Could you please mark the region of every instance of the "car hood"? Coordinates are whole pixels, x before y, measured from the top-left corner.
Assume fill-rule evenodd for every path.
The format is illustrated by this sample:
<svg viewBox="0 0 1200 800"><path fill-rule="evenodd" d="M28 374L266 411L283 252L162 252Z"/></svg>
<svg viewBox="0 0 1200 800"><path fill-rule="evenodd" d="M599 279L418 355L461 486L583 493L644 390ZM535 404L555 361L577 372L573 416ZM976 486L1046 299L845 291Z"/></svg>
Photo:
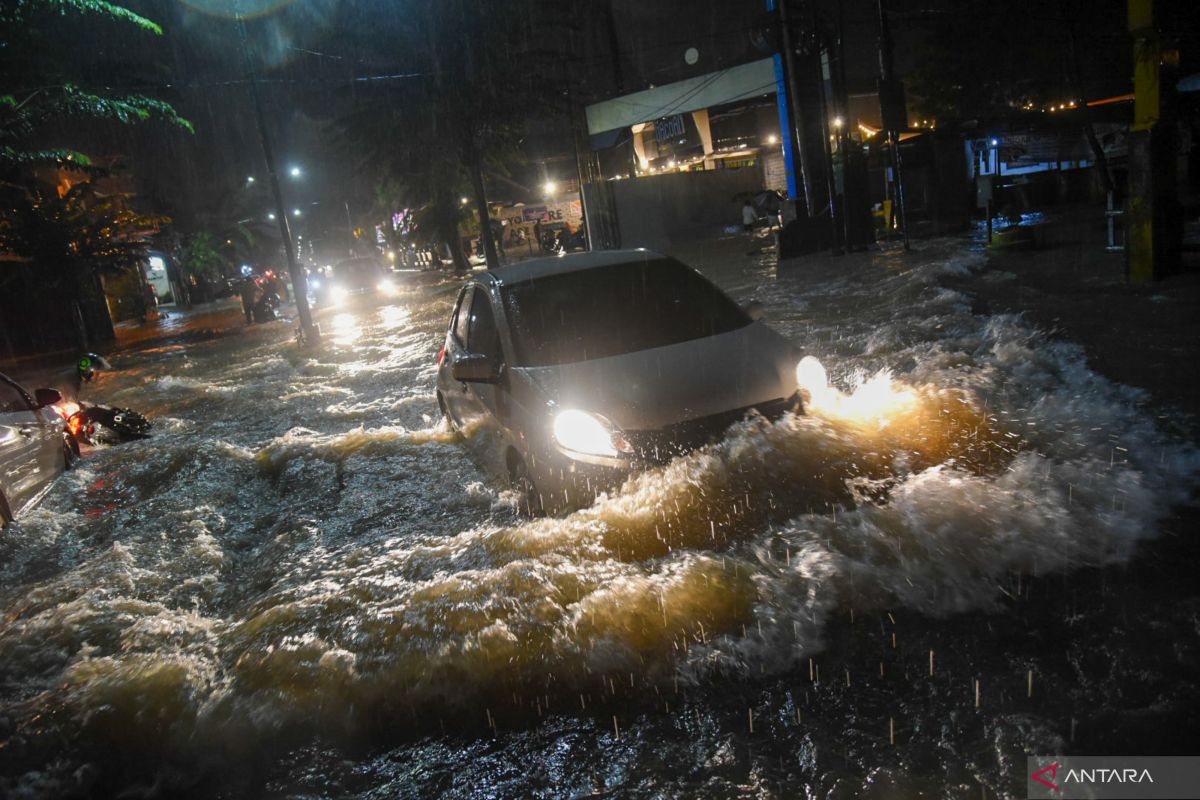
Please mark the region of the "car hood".
<svg viewBox="0 0 1200 800"><path fill-rule="evenodd" d="M599 413L626 431L655 429L792 396L796 390L795 368L800 352L783 337L759 321L729 333L601 359L546 367L519 367L559 408L574 408Z"/></svg>

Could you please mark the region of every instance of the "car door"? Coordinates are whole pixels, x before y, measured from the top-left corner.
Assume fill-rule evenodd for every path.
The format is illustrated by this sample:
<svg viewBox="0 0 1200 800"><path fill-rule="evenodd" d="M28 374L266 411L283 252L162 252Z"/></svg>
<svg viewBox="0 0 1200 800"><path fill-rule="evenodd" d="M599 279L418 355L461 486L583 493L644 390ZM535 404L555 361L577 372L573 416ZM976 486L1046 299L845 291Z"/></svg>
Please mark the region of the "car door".
<svg viewBox="0 0 1200 800"><path fill-rule="evenodd" d="M469 312L474 290L473 285L469 285L461 291L451 323L445 360L448 378L443 396L448 412L455 424L462 429L466 423L464 416L465 406L469 404L469 387L466 383L454 380L451 372L454 361L467 351L467 342L469 323Z"/></svg>
<svg viewBox="0 0 1200 800"><path fill-rule="evenodd" d="M38 492L41 486L51 476L46 467L45 440L44 426L24 392L10 381L0 378L0 489L4 494L14 515Z"/></svg>
<svg viewBox="0 0 1200 800"><path fill-rule="evenodd" d="M487 292L483 287L475 286L469 310L466 345L468 352L487 356L498 365L503 363L503 356L495 313ZM487 424L496 423L497 399L502 383L470 383L464 401L464 413L471 421Z"/></svg>

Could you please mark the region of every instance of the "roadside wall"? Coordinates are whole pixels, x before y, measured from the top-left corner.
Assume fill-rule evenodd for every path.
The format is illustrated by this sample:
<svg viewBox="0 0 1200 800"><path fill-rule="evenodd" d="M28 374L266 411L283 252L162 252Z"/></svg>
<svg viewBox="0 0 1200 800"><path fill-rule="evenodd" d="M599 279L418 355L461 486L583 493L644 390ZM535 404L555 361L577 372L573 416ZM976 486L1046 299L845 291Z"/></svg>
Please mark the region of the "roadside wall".
<svg viewBox="0 0 1200 800"><path fill-rule="evenodd" d="M756 166L699 172L674 173L608 182L614 197L620 231L621 246L625 248L642 247L664 249L674 241L700 236L709 237L720 233L725 226L741 224L742 200L737 197L740 193L755 193L763 188L762 168Z"/></svg>

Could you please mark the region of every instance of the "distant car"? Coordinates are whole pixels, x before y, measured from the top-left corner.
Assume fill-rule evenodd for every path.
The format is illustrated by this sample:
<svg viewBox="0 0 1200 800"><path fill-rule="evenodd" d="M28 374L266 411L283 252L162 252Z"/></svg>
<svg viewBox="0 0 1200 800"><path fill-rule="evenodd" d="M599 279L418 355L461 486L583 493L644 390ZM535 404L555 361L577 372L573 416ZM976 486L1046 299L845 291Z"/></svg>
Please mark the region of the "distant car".
<svg viewBox="0 0 1200 800"><path fill-rule="evenodd" d="M61 473L71 465L78 453L78 446L67 431L63 417L53 406L62 400L60 393L52 389L39 389L32 396L7 376L0 374L0 527L10 522L38 501Z"/></svg>
<svg viewBox="0 0 1200 800"><path fill-rule="evenodd" d="M522 489L528 512L553 512L591 502L598 491L611 488L633 471L667 461L722 434L733 423L757 411L770 419L802 407L796 374L800 351L694 270L673 259L647 251L605 251L533 260L474 275L459 294L438 361L437 400L452 425L483 445L486 465Z"/></svg>
<svg viewBox="0 0 1200 800"><path fill-rule="evenodd" d="M316 305L325 307L336 306L355 296L378 293L387 296L393 295L399 290L392 276L379 259L370 257L360 257L343 260L334 265L323 275L314 274L308 278L309 290Z"/></svg>

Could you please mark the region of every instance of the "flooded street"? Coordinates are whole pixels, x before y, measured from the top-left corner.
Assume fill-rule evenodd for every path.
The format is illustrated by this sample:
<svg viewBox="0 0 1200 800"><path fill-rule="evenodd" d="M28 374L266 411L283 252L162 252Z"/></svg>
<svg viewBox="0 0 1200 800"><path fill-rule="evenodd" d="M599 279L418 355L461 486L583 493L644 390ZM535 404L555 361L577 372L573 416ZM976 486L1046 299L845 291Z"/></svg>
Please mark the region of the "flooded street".
<svg viewBox="0 0 1200 800"><path fill-rule="evenodd" d="M973 315L969 297L942 284L985 268L985 256L965 240L940 240L841 258L812 259L777 274L772 251L746 257L742 238L681 254L740 301L761 300L770 323L823 365L829 386L815 390L806 416L740 422L718 443L632 478L617 492L565 518L523 519L514 494L476 466L465 443L441 421L434 393L436 358L459 284L414 285L394 300L319 312L326 348L317 356L298 350L288 323L150 341L119 354L86 398L139 410L156 422L151 439L95 449L0 540L0 795L16 797L112 796L423 797L446 791L460 796L987 797L1023 795L1025 755L1065 751L1169 754L1197 740L1199 597L1190 576L1192 510L1199 460L1187 422L1088 369L1081 347L1053 339L1016 317Z"/></svg>

